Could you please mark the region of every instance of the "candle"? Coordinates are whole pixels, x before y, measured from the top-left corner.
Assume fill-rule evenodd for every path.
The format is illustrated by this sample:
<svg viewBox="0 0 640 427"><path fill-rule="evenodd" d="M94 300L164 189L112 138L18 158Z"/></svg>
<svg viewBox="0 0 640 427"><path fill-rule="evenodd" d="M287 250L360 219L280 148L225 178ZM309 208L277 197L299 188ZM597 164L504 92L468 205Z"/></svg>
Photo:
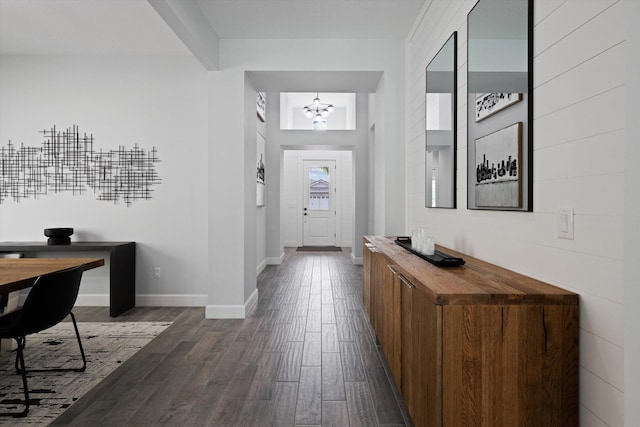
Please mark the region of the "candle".
<svg viewBox="0 0 640 427"><path fill-rule="evenodd" d="M435 248L435 244L433 240L430 238L426 238L425 241L424 249L422 253L426 255L434 255Z"/></svg>

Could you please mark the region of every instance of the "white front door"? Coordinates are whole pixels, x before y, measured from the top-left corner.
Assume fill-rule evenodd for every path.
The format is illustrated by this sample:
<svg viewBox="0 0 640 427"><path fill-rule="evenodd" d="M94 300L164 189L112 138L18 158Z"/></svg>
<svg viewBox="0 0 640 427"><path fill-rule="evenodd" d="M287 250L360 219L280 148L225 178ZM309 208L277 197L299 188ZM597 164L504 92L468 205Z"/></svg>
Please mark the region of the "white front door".
<svg viewBox="0 0 640 427"><path fill-rule="evenodd" d="M303 160L304 187L303 196L303 246L335 246L335 224L336 214L334 202L335 194L335 180L336 162L324 160Z"/></svg>

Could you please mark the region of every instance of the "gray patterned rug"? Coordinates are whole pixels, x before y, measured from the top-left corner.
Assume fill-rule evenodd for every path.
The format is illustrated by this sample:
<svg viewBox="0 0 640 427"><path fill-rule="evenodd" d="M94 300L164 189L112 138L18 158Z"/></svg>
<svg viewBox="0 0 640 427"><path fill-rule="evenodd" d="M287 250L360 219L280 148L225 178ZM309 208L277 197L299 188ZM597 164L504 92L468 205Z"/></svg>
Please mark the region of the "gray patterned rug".
<svg viewBox="0 0 640 427"><path fill-rule="evenodd" d="M0 425L23 426L46 426L54 420L70 406L125 361L156 337L169 326L171 322L79 322L78 326L87 360L86 372L68 372L28 373L31 406L27 418L0 417ZM28 336L25 352L25 363L27 368L70 367L82 366L82 361L72 323L65 322L39 334ZM0 412L22 410L23 406L14 402L24 399L21 376L16 374L14 369L15 351L10 353L4 352L0 357Z"/></svg>

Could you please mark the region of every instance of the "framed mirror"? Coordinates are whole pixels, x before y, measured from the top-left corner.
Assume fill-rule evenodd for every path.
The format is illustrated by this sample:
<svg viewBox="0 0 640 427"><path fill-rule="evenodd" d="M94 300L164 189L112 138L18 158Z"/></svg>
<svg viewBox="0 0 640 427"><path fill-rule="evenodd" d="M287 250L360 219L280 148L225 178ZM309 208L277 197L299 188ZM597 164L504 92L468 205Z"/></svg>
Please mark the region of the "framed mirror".
<svg viewBox="0 0 640 427"><path fill-rule="evenodd" d="M479 0L467 16L468 35L467 100L467 200L469 209L533 211L533 56L533 0Z"/></svg>
<svg viewBox="0 0 640 427"><path fill-rule="evenodd" d="M456 174L457 120L456 116L457 106L457 32L454 32L426 67L425 130L426 146L425 159L425 206L432 208L456 208Z"/></svg>

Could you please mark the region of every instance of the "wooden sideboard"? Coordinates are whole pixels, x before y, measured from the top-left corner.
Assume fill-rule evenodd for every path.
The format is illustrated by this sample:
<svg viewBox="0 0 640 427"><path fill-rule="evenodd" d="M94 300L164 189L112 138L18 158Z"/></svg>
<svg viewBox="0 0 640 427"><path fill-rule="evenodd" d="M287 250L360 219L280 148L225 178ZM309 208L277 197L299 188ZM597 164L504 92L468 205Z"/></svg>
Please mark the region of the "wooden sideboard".
<svg viewBox="0 0 640 427"><path fill-rule="evenodd" d="M431 264L396 244L393 238L364 236L363 303L394 379L416 426L532 426L557 427L578 426L579 326L578 295L545 283L442 247L437 249L465 259L465 266L441 268Z"/></svg>
<svg viewBox="0 0 640 427"><path fill-rule="evenodd" d="M135 306L136 272L136 242L74 242L62 245L49 245L45 242L0 242L0 252L19 252L28 256L32 256L47 252L63 252L67 253L76 252L107 252L110 266L109 282L110 316L116 317Z"/></svg>

